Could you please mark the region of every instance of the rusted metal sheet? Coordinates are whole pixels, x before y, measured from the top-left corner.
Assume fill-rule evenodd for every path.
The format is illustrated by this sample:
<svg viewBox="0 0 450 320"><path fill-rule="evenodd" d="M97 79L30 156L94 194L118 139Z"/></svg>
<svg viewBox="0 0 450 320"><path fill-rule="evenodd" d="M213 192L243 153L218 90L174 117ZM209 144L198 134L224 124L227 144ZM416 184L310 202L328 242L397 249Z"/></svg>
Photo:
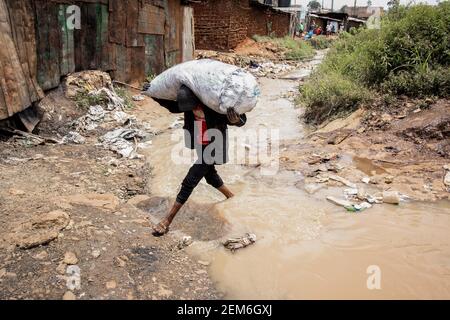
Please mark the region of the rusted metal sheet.
<svg viewBox="0 0 450 320"><path fill-rule="evenodd" d="M138 23L139 19L140 1L138 0L127 0L127 7L126 40L126 47L144 47L143 35L138 32Z"/></svg>
<svg viewBox="0 0 450 320"><path fill-rule="evenodd" d="M170 67L178 63L182 60L182 33L183 17L182 6L180 6L180 1L176 0L168 0L167 3L166 13L167 15L167 20L171 22L170 24L166 24L166 41L165 45L166 55L166 67Z"/></svg>
<svg viewBox="0 0 450 320"><path fill-rule="evenodd" d="M43 0L35 0L36 16L36 28L37 32L36 37L36 46L38 63L37 78L40 85L43 90L48 90L56 87L59 85L61 76L59 63L60 59L60 54L62 50L62 42L61 31L58 18L59 14L59 5L56 3Z"/></svg>
<svg viewBox="0 0 450 320"><path fill-rule="evenodd" d="M164 36L160 35L144 35L145 49L145 72L146 76L151 75L155 75L159 74L164 71L165 61L164 51L160 49L164 47Z"/></svg>
<svg viewBox="0 0 450 320"><path fill-rule="evenodd" d="M165 24L166 22L164 8L148 4L144 4L144 5L140 11L139 16L139 21L138 32L144 34L148 34L165 35Z"/></svg>
<svg viewBox="0 0 450 320"><path fill-rule="evenodd" d="M32 5L29 1L23 0L8 1L0 0L0 110L0 120L6 119L28 108L33 102L38 100L44 96L38 85L36 79L36 59L34 29L34 17Z"/></svg>
<svg viewBox="0 0 450 320"><path fill-rule="evenodd" d="M126 42L126 28L125 28L127 21L126 17L127 0L110 0L109 3L109 42L124 45Z"/></svg>
<svg viewBox="0 0 450 320"><path fill-rule="evenodd" d="M69 17L67 13L69 5L65 4L59 4L59 14L58 19L61 30L61 43L60 66L60 75L66 75L75 71L76 67L75 65L74 44L74 33L73 29L68 26L67 23Z"/></svg>

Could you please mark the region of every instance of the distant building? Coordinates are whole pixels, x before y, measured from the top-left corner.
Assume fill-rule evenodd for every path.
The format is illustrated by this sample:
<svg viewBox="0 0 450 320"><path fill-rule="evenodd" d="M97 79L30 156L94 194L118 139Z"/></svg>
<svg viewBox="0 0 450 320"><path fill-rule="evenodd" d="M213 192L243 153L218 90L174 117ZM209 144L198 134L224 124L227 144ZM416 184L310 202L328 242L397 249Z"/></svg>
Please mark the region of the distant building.
<svg viewBox="0 0 450 320"><path fill-rule="evenodd" d="M340 11L347 14L351 17L367 20L369 17L378 15L380 18L384 13L384 8L382 7L368 6L356 6L358 7L344 5Z"/></svg>

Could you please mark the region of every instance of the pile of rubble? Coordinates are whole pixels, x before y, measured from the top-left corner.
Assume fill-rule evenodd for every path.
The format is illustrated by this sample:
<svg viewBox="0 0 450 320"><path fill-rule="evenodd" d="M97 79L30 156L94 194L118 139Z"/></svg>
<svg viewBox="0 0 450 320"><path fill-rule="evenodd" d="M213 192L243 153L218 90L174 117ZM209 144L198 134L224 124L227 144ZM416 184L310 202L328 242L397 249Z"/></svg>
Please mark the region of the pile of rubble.
<svg viewBox="0 0 450 320"><path fill-rule="evenodd" d="M297 62L280 60L270 60L263 57L242 55L230 52L222 52L207 50L197 50L196 55L197 59L211 59L234 65L242 68L250 72L257 77L262 77L275 78L298 69L301 63Z"/></svg>
<svg viewBox="0 0 450 320"><path fill-rule="evenodd" d="M139 123L136 117L125 112L126 106L124 99L118 95L113 86L111 79L108 74L98 71L88 71L74 74L68 77L66 83L66 96L71 99L76 99L81 95L87 95L93 101L99 101L99 104L91 105L86 114L74 121L71 126L74 130L68 133L62 140L63 143L83 144L87 141L84 135L89 133L99 128L109 131L99 138L100 145L105 148L113 151L125 158L134 159L143 157L136 152L139 146L139 141L151 138L153 134L150 126L144 123Z"/></svg>

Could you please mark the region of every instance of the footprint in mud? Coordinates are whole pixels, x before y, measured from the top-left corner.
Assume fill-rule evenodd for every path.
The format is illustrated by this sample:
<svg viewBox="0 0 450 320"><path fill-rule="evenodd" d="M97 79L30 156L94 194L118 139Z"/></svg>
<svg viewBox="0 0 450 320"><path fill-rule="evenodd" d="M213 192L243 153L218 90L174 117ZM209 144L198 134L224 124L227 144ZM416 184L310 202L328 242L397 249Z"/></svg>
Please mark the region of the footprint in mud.
<svg viewBox="0 0 450 320"><path fill-rule="evenodd" d="M171 231L179 230L196 240L203 241L210 241L219 239L225 236L229 230L229 224L216 208L214 204L201 204L191 200L180 210L177 216L171 227ZM140 203L139 202L138 208L148 213L152 216L158 219L162 219L168 212L173 203L173 200L165 197L154 197Z"/></svg>

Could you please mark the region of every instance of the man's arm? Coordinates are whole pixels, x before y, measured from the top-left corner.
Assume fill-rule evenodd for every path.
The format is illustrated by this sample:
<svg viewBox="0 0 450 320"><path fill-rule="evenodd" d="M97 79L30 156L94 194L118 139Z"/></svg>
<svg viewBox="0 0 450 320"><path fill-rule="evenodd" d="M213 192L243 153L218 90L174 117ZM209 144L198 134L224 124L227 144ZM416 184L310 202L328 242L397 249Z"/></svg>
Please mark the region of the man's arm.
<svg viewBox="0 0 450 320"><path fill-rule="evenodd" d="M162 99L152 98L163 107L167 109L169 112L174 113L182 113L184 112L180 111L179 106L177 101L166 100Z"/></svg>

